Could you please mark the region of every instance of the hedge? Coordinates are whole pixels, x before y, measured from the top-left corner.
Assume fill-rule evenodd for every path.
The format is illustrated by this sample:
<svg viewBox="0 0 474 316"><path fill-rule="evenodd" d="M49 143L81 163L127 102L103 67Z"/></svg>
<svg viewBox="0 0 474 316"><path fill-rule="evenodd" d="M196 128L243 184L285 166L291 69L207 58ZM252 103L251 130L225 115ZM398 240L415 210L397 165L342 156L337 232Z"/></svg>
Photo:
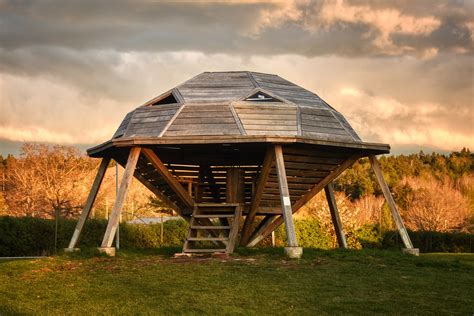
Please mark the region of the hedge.
<svg viewBox="0 0 474 316"><path fill-rule="evenodd" d="M54 244L54 233L55 225L54 220L43 219L28 217L17 218L13 217L0 217L0 256L26 256L49 255L55 253ZM163 228L163 242L161 242L161 224L144 225L136 224L120 224L120 244L122 248L131 248L140 249L166 247L182 246L188 230L188 224L183 220L164 221ZM105 220L89 219L85 225L79 241L79 247L97 247L101 243L107 224ZM58 250L67 247L73 232L76 224L76 220L66 220L62 219L59 223L58 234Z"/></svg>
<svg viewBox="0 0 474 316"><path fill-rule="evenodd" d="M28 217L18 218L8 217L0 217L0 256L24 256L49 255L54 253L54 221L50 220ZM122 248L135 249L144 249L164 247L181 247L185 239L189 225L183 220L174 220L163 223L163 241L161 241L161 224L146 225L140 224L120 224L120 240ZM474 252L474 234L462 233L447 233L418 231L409 233L415 247L420 248L420 252ZM348 243L351 248L380 248L403 247L402 243L397 232L382 232L378 226L370 225L354 231L346 232ZM295 219L295 228L298 241L302 247L311 248L329 249L336 246L336 238L315 219ZM105 220L97 220L91 219L86 223L79 242L80 247L97 247L101 242L107 224ZM61 220L59 224L58 237L58 250L67 247L76 224L76 220ZM283 225L275 231L275 238L276 246L284 246L286 242L285 229ZM271 238L267 237L260 243L258 247L267 247L271 245Z"/></svg>

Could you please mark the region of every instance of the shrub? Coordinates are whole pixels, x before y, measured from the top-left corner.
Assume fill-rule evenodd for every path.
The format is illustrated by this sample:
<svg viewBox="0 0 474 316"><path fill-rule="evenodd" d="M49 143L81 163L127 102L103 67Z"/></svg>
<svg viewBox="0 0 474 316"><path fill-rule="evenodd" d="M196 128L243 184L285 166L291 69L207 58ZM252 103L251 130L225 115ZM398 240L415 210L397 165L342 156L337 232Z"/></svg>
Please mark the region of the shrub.
<svg viewBox="0 0 474 316"><path fill-rule="evenodd" d="M419 248L421 252L425 253L430 252L474 252L474 234L455 232L445 232L423 231L410 231L409 234L415 248ZM383 241L383 247L403 247L402 242L397 232L388 232L384 234Z"/></svg>
<svg viewBox="0 0 474 316"><path fill-rule="evenodd" d="M22 256L49 255L54 253L54 221L50 220L27 217L20 218L8 217L0 217L0 256ZM120 224L120 235L121 247L127 249L142 249L164 247L181 247L185 239L189 225L183 220L174 220L163 223L163 240L161 240L161 224L148 225L132 224ZM415 247L419 248L421 252L474 252L474 234L463 233L418 231L409 233ZM397 231L383 232L378 225L366 225L359 229L346 232L346 237L350 248L379 248L402 247L403 245ZM306 248L315 248L328 249L337 246L336 238L333 233L320 223L318 219L311 218L307 219L295 219L295 229L299 245ZM80 247L98 247L102 240L107 224L105 220L91 220L86 223L79 242ZM67 247L77 222L73 220L63 220L59 222L58 241L58 250ZM276 246L286 246L285 228L283 224L275 232ZM271 246L271 237L269 236L260 243L259 247Z"/></svg>
<svg viewBox="0 0 474 316"><path fill-rule="evenodd" d="M378 248L382 247L383 238L383 234L382 234L379 225L365 225L354 232L354 234L358 240L362 248Z"/></svg>
<svg viewBox="0 0 474 316"><path fill-rule="evenodd" d="M25 256L48 255L55 253L54 244L54 221L50 220L28 217L17 218L5 216L7 217L0 217L0 256ZM184 220L166 221L163 226L164 231L163 236L163 242L161 242L161 229L160 224L147 225L129 224L120 224L120 235L121 247L126 248L135 248L139 249L163 247L164 246L182 246L188 229L188 225ZM102 240L107 224L106 220L99 220L89 219L85 225L79 241L80 247L98 247ZM77 222L73 220L60 220L58 230L58 250L67 247Z"/></svg>

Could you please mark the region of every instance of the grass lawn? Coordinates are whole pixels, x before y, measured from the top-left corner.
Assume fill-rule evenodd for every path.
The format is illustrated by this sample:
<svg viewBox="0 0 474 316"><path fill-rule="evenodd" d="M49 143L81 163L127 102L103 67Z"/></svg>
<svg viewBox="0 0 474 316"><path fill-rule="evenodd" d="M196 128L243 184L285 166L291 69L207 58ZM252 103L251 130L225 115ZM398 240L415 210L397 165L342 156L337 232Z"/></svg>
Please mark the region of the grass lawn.
<svg viewBox="0 0 474 316"><path fill-rule="evenodd" d="M241 249L228 260L204 258L198 259L171 259L170 255L180 249L164 249L148 252L122 251L115 259L84 253L80 255L63 255L44 259L32 260L0 261L0 315L15 314L179 314L405 314L455 314L472 315L474 311L474 254L426 254L415 257L398 252L377 250L347 251L340 250L326 251L305 249L304 258L298 261L285 260L282 249L251 250Z"/></svg>

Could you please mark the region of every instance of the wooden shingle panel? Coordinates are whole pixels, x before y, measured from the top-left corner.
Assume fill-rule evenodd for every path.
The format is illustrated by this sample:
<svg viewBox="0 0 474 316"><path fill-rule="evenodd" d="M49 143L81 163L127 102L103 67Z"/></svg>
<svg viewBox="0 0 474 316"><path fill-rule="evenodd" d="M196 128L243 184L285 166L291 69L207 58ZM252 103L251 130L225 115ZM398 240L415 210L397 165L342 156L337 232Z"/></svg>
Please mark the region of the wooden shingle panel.
<svg viewBox="0 0 474 316"><path fill-rule="evenodd" d="M179 105L159 105L155 106L151 106L141 107L134 111L124 137L153 136L158 137L168 122L173 116L179 108Z"/></svg>
<svg viewBox="0 0 474 316"><path fill-rule="evenodd" d="M241 135L241 133L229 105L190 105L185 106L165 133L164 136L195 135Z"/></svg>

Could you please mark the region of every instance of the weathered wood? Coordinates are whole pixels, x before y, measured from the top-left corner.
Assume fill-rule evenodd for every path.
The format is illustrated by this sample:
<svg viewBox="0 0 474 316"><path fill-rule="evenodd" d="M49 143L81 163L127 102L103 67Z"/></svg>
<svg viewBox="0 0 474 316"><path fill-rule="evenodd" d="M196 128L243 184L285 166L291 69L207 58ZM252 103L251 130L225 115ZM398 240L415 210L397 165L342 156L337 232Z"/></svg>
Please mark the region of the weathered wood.
<svg viewBox="0 0 474 316"><path fill-rule="evenodd" d="M232 227L229 233L229 239L226 251L228 253L233 253L237 239L239 227L240 220L242 213L242 206L238 205L235 210L235 215L233 219L232 226Z"/></svg>
<svg viewBox="0 0 474 316"><path fill-rule="evenodd" d="M91 148L87 150L88 154L93 157L100 157L101 152L115 146L118 147L124 147L144 145L160 145L171 144L175 146L182 144L190 145L191 144L218 144L222 143L237 144L265 143L299 143L303 144L325 146L332 151L344 148L345 153L354 151L361 152L365 154L384 154L390 152L390 146L386 144L362 142L344 141L317 139L309 139L304 137L269 135L193 135L184 136L180 136L155 138L157 137L142 137L131 139L127 139L117 138Z"/></svg>
<svg viewBox="0 0 474 316"><path fill-rule="evenodd" d="M283 154L282 147L281 145L274 145L275 154L276 168L278 176L280 191L281 205L283 213L283 220L284 218L288 246L293 247L298 247L296 236L292 215L291 201L288 187Z"/></svg>
<svg viewBox="0 0 474 316"><path fill-rule="evenodd" d="M201 190L200 193L202 195L201 198L202 200L204 193L205 195L204 188L208 188L211 191L213 202L220 202L219 186L216 183L216 181L209 165L205 164L204 164L200 166L199 173L199 182L198 186L199 186ZM206 184L207 181L207 186Z"/></svg>
<svg viewBox="0 0 474 316"><path fill-rule="evenodd" d="M182 104L175 112L173 116L166 124L161 131L158 137L162 137L164 134L175 121L184 108L184 104Z"/></svg>
<svg viewBox="0 0 474 316"><path fill-rule="evenodd" d="M244 185L245 187L244 176L244 170L241 168L230 168L227 170L226 185L226 199L227 203L243 203L245 198L245 190Z"/></svg>
<svg viewBox="0 0 474 316"><path fill-rule="evenodd" d="M106 157L107 158L103 158L100 164L95 178L83 209L80 217L77 223L72 237L68 246L68 249L72 249L76 247L78 241L84 225L87 219L92 208L104 177L108 166L110 162L110 158Z"/></svg>
<svg viewBox="0 0 474 316"><path fill-rule="evenodd" d="M202 112L190 111L186 111L182 112L179 116L179 118L201 118L199 117L206 118L217 118L215 117L224 118L233 118L232 112L228 111L217 110L215 111L208 111Z"/></svg>
<svg viewBox="0 0 474 316"><path fill-rule="evenodd" d="M356 160L360 158L359 154L354 156L350 157L346 160L339 166L333 170L324 178L319 182L312 187L310 191L301 197L292 207L293 212L296 212L303 206L320 191L330 182L346 169L352 165ZM263 239L274 230L280 226L284 221L283 217L281 215L277 218L263 230L261 230L259 234L255 234L250 240L248 246L255 245Z"/></svg>
<svg viewBox="0 0 474 316"><path fill-rule="evenodd" d="M264 191L265 185L269 176L273 161L274 153L273 148L267 148L259 178L257 182L257 186L256 191L253 196L251 206L249 213L246 217L242 231L241 238L241 245L245 245L248 241L250 234L252 225L255 219L255 216L259 207L262 196Z"/></svg>
<svg viewBox="0 0 474 316"><path fill-rule="evenodd" d="M104 236L101 247L103 248L107 248L111 247L116 231L119 221L120 216L125 198L129 187L132 181L135 169L140 153L141 147L131 147L129 155L123 176L121 181L120 186L117 197L112 210Z"/></svg>
<svg viewBox="0 0 474 316"><path fill-rule="evenodd" d="M378 162L374 155L370 155L369 158L371 165L372 169L374 172L381 188L386 201L391 211L392 216L394 220L403 242L405 247L409 249L413 248L413 246L409 236L402 219L397 209L396 204L391 193L389 188L383 177L382 171Z"/></svg>
<svg viewBox="0 0 474 316"><path fill-rule="evenodd" d="M189 221L189 216L184 215L183 210L182 210L168 197L142 175L139 172L135 171L134 176L146 187L160 199L165 202L165 204L185 219Z"/></svg>
<svg viewBox="0 0 474 316"><path fill-rule="evenodd" d="M184 188L178 181L169 171L166 167L154 152L150 149L145 148L142 150L144 155L152 164L161 176L166 182L173 190L187 207L192 209L194 206L194 201L188 193Z"/></svg>
<svg viewBox="0 0 474 316"><path fill-rule="evenodd" d="M333 189L332 183L328 183L324 188L326 197L328 204L333 224L338 242L340 248L347 248L347 243L343 229L336 202L334 194Z"/></svg>
<svg viewBox="0 0 474 316"><path fill-rule="evenodd" d="M285 125L281 126L275 125L252 125L245 123L245 126L244 124L246 130L251 130L268 131L269 135L272 131L285 131L292 132L295 134L297 133L297 129L296 122L292 125Z"/></svg>
<svg viewBox="0 0 474 316"><path fill-rule="evenodd" d="M249 247L253 247L265 237L261 238L259 237L263 235L263 233L267 231L269 227L271 227L273 222L275 219L280 217L281 215L278 217L276 216L278 215L270 214L264 217L251 235L249 239L250 241L244 246Z"/></svg>

